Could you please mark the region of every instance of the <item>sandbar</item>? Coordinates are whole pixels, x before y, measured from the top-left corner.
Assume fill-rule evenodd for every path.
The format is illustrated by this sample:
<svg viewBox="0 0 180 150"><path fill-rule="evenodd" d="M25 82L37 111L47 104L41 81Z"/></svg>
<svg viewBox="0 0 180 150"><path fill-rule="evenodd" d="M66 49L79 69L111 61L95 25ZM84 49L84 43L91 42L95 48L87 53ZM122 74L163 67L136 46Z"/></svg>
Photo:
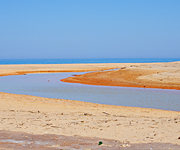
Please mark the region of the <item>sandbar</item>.
<svg viewBox="0 0 180 150"><path fill-rule="evenodd" d="M143 64L138 64L124 65L123 67L117 68L119 70L104 71L100 71L92 72L63 79L61 81L65 82L76 83L95 85L113 86L130 87L151 88L169 89L173 89L180 90L180 62L171 62L169 63L157 63L149 64L151 63Z"/></svg>

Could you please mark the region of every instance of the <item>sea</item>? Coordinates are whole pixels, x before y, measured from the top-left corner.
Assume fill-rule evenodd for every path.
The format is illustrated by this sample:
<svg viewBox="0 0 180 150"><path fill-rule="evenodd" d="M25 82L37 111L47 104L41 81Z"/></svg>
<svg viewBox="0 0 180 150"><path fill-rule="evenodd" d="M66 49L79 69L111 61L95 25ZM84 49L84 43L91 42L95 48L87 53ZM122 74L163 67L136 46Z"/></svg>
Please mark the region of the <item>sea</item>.
<svg viewBox="0 0 180 150"><path fill-rule="evenodd" d="M0 59L0 64L4 65L7 64L74 64L91 63L146 63L163 62L169 62L180 61L180 58L85 58L87 59L83 58L84 59L80 58L82 59Z"/></svg>

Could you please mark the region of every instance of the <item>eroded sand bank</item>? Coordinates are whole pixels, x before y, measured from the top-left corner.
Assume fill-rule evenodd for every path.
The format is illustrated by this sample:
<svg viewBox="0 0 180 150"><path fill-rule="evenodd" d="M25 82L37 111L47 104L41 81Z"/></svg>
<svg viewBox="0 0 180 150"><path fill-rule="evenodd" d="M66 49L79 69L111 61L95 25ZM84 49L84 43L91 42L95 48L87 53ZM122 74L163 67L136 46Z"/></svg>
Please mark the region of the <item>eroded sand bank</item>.
<svg viewBox="0 0 180 150"><path fill-rule="evenodd" d="M171 62L169 63L164 63L144 64L137 64L125 65L118 70L104 71L88 73L82 75L78 75L76 76L63 79L60 81L75 83L79 83L95 85L115 86L132 87L152 88L171 89L175 89L180 90L180 62Z"/></svg>

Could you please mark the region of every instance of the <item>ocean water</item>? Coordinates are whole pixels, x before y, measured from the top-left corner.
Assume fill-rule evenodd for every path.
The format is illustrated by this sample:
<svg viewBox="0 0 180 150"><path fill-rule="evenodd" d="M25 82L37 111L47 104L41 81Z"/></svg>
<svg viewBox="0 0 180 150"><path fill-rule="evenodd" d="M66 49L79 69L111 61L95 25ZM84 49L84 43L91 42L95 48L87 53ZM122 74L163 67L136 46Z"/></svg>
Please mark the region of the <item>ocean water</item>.
<svg viewBox="0 0 180 150"><path fill-rule="evenodd" d="M160 62L167 62L180 61L180 58L96 58L90 59L91 58L87 59L0 59L0 64L68 64L85 63L143 63Z"/></svg>
<svg viewBox="0 0 180 150"><path fill-rule="evenodd" d="M69 72L65 73L61 73L39 74L32 74L22 75L6 76L0 77L0 91L2 92L20 94L30 95L43 97L76 100L97 103L104 104L117 105L137 107L154 108L168 110L180 111L180 90L174 90L154 89L136 88L122 87L102 86L88 85L73 83L69 83L61 82L60 79L66 78L75 74L84 74L77 72L79 73Z"/></svg>

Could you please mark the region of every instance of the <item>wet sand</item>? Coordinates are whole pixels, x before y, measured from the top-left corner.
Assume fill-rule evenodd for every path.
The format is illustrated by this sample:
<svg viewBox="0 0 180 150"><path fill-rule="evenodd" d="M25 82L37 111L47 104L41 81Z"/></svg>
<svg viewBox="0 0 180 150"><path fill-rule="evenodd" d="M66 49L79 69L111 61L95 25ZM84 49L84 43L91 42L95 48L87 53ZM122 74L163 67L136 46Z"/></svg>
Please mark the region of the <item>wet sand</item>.
<svg viewBox="0 0 180 150"><path fill-rule="evenodd" d="M135 144L131 144L128 142L122 142L115 140L111 140L99 138L93 138L77 136L67 136L51 134L38 135L30 134L24 132L0 131L0 135L2 135L2 137L0 137L0 144L1 148L5 149L28 150L26 149L41 150L60 150L60 149L64 150L68 150L73 149L73 150L78 149L83 150L81 149L88 150L102 149L105 150L121 150L119 149L128 150L141 150L139 149L148 150L150 149L155 150L167 150L165 149L171 150L169 149L177 150L179 149L179 145L175 144L165 143L153 143ZM102 142L101 146L98 142Z"/></svg>
<svg viewBox="0 0 180 150"><path fill-rule="evenodd" d="M129 87L153 88L168 89L173 89L180 90L180 62L170 62L172 63L142 64L137 64L125 65L117 70L107 71L103 71L88 73L82 75L78 75L76 76L63 79L60 81L74 83L78 83L94 85L116 86Z"/></svg>
<svg viewBox="0 0 180 150"><path fill-rule="evenodd" d="M74 148L72 143L76 143L79 147L84 146L83 149L91 149L88 143L94 147L94 149L98 149L97 144L98 140L103 142L104 149L119 149L124 143L124 147L128 149L140 149L151 148L158 149L163 147L167 148L180 149L180 112L153 109L117 106L97 104L77 101L58 99L54 99L31 96L4 93L0 92L0 142L0 149L10 149L19 146L18 149L23 149L24 148L24 143L17 143L18 138L20 141L25 136L30 139L35 138L35 141L41 141L47 136L53 135L54 140L50 139L49 141L53 143L47 147L53 149L61 148L65 149L64 145L62 144L58 146L56 137L59 136L59 143L64 137L66 144L65 146L70 146L66 149ZM158 70L159 74L147 74L143 76L138 76L139 80L148 81L151 77L153 82L159 81L159 76L162 78L164 83L168 82L170 84L174 85L174 83L179 84L179 62L172 63L146 64L102 64L64 65L6 65L0 66L0 75L5 75L22 74L30 72L36 73L47 72L79 71L97 71L116 68L121 68L121 70L126 70L130 68L136 72L138 67L139 71L148 70L153 72ZM34 143L25 146L35 147L34 149L43 147L45 145ZM110 71L104 71L100 72L96 72L98 77L98 73L105 73ZM117 78L111 78L113 80L118 80ZM117 70L111 71L114 74ZM77 150L81 148L76 147ZM12 139L8 141L7 139Z"/></svg>

